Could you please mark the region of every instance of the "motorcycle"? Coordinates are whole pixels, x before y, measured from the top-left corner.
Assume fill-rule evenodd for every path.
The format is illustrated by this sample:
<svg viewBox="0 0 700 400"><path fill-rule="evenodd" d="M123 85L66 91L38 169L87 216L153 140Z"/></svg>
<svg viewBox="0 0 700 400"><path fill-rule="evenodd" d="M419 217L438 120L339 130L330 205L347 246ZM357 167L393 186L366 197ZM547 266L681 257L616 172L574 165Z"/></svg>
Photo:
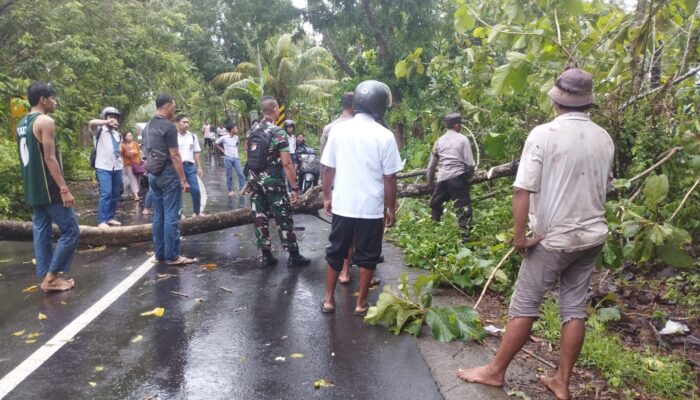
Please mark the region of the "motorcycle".
<svg viewBox="0 0 700 400"><path fill-rule="evenodd" d="M300 166L299 165L298 176L300 194L303 194L318 183L320 172L320 161L317 156L315 150L311 148L307 148L303 153L298 154Z"/></svg>

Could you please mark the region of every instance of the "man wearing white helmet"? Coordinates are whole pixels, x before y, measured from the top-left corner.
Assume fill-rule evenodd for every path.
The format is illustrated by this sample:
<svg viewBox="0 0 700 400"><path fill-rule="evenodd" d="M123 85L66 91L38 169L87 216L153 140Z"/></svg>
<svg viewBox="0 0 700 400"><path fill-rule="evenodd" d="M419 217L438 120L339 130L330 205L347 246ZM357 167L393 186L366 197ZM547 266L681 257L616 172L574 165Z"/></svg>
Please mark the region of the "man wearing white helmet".
<svg viewBox="0 0 700 400"><path fill-rule="evenodd" d="M368 291L377 265L380 261L384 227L394 226L396 219L396 174L403 168L394 134L380 123L392 101L391 91L387 85L381 82L371 80L360 83L354 92L353 105L355 114L353 118L332 127L320 162L325 166L323 180L324 209L327 214L333 217L329 239L330 245L326 250L327 271L326 292L322 307L324 313L336 312L334 290L350 248L354 245L353 262L360 267L359 292L353 314L359 316L365 316L370 306L367 300Z"/></svg>
<svg viewBox="0 0 700 400"><path fill-rule="evenodd" d="M115 107L106 107L101 111L100 119L94 119L89 122L89 128L93 134L95 149L94 167L99 185L98 222L98 227L105 228L112 226L121 226L120 222L115 219L115 215L119 200L122 182L123 162L120 149L121 135L117 130L121 113Z"/></svg>

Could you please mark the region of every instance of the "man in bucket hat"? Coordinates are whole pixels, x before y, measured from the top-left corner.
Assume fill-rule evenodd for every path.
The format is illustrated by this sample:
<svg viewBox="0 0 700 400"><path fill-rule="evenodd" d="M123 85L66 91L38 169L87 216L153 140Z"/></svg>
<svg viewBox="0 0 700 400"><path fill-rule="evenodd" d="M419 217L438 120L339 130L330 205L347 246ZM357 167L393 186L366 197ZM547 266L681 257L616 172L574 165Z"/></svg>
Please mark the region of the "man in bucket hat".
<svg viewBox="0 0 700 400"><path fill-rule="evenodd" d="M430 185L435 187L430 203L431 211L431 220L440 221L443 211L443 204L449 200L455 200L455 206L457 210L459 226L463 229L463 235L465 242L468 237L469 226L472 214L472 203L470 195L470 187L468 182L474 174L475 164L469 141L465 136L461 134L462 118L459 113L451 113L446 116L444 120L447 131L435 142L427 171L427 180ZM435 170L439 163L439 168L437 176L437 182L435 185Z"/></svg>
<svg viewBox="0 0 700 400"><path fill-rule="evenodd" d="M604 207L607 188L610 181L614 150L613 142L606 131L591 121L585 112L594 102L592 76L581 69L570 69L557 78L554 86L548 94L553 103L557 116L553 121L533 129L525 143L514 185L513 207L514 229L514 245L523 258L509 309L509 319L503 339L495 357L488 365L458 371L458 376L465 381L502 387L507 367L529 337L533 323L538 317L538 309L545 293L559 283L560 318L562 322L559 367L552 377L543 376L540 381L559 399L568 399L570 376L583 344L585 332L586 296L591 275L608 233ZM529 225L533 233L531 237L525 236L529 210Z"/></svg>

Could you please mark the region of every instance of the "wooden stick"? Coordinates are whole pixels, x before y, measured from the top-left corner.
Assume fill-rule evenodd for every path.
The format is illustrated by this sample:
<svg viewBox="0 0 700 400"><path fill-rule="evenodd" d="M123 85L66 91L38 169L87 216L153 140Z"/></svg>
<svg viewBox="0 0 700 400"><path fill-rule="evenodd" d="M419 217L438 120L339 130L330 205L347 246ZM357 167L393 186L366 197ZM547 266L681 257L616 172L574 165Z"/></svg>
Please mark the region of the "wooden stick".
<svg viewBox="0 0 700 400"><path fill-rule="evenodd" d="M496 273L509 257L511 256L515 249L515 247L512 247L501 260L494 270L493 270L484 287L476 303L472 309L476 310L483 298L487 289L490 284Z"/></svg>
<svg viewBox="0 0 700 400"><path fill-rule="evenodd" d="M681 202L670 218L669 217L668 222L671 222L682 208L695 188L700 184L700 179L697 179L694 184L689 190L686 194Z"/></svg>
<svg viewBox="0 0 700 400"><path fill-rule="evenodd" d="M522 351L527 354L546 365L553 369L557 369L557 366L530 351L530 350L523 348Z"/></svg>
<svg viewBox="0 0 700 400"><path fill-rule="evenodd" d="M658 167L666 162L671 158L679 151L683 149L682 147L673 147L668 153L668 154L656 163L644 171L630 179L629 178L629 182L632 182L645 176L650 173Z"/></svg>

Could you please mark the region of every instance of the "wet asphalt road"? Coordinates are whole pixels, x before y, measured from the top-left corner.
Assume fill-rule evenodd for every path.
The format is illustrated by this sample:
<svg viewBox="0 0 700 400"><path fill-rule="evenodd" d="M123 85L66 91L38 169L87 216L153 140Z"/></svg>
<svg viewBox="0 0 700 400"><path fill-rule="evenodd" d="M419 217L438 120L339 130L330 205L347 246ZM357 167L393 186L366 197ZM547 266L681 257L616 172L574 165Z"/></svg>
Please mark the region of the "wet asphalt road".
<svg viewBox="0 0 700 400"><path fill-rule="evenodd" d="M158 264L5 397L9 399L436 399L442 398L412 337L394 336L383 328L371 327L352 315L357 287L357 270L350 285L337 287L337 314L325 315L319 312L324 293L325 263L323 259L329 225L315 216L295 215L302 254L312 258L312 266L300 269L286 269L286 253L278 248L279 266L264 271L258 268L252 225L183 238L182 253L199 259L199 263L179 269ZM8 373L146 261L152 248L149 243L95 250L80 247L70 274L78 283L74 291L47 295L37 291L26 293L22 290L38 283L31 260L31 243L0 242L0 378ZM222 168L209 166L204 170L209 198L206 211L213 212L249 203L227 197ZM145 222L150 218L135 214L139 207L125 201L120 208L120 220L130 223ZM94 223L94 199L88 195L82 199L81 223ZM163 318L139 315L156 307L165 308ZM314 389L314 382L322 378L334 383L332 387ZM189 195L185 194L185 210L190 214ZM39 312L48 316L44 321L37 318ZM41 334L34 338L26 336L34 332ZM370 300L377 300L375 290ZM18 337L12 334L24 330Z"/></svg>

